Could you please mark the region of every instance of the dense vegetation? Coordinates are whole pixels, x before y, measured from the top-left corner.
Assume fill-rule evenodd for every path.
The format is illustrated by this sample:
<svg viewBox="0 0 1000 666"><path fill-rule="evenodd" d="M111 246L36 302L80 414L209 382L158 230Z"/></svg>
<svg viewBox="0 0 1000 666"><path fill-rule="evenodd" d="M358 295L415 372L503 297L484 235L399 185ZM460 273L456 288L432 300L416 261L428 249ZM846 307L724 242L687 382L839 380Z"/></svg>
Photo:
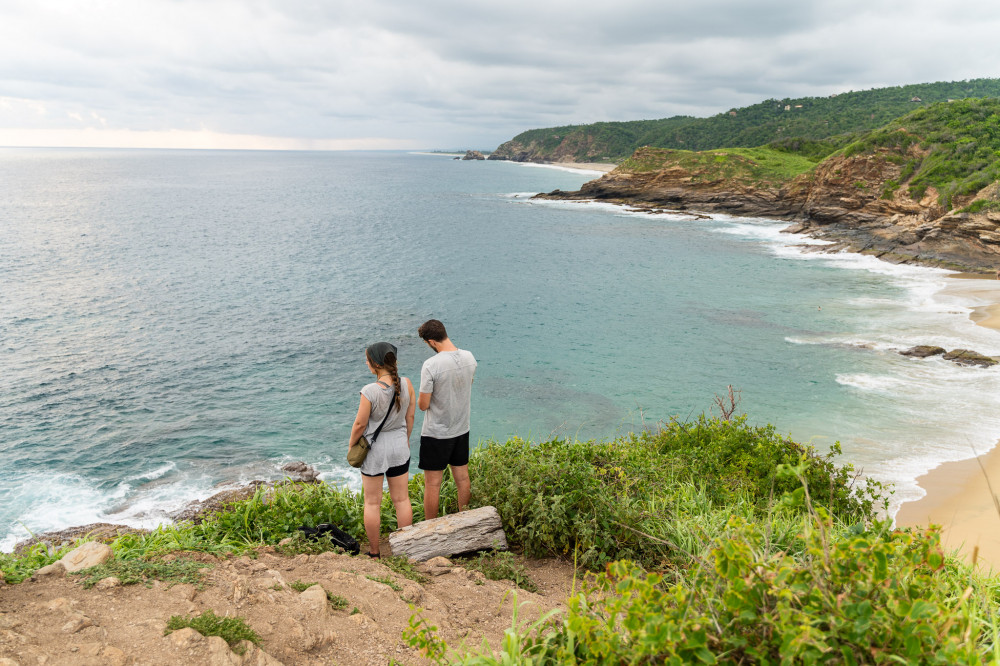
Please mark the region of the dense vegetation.
<svg viewBox="0 0 1000 666"><path fill-rule="evenodd" d="M886 195L894 189L904 183L913 199L920 199L930 186L938 191L940 205L949 210L955 197L968 197L1000 179L1000 99L966 99L920 109L865 135L844 149L845 156L883 151L890 151L889 159L896 159L903 165L899 181L888 184ZM996 206L992 199L970 205L971 212Z"/></svg>
<svg viewBox="0 0 1000 666"><path fill-rule="evenodd" d="M756 147L774 142L799 141L814 142L813 147L828 141L837 147L849 139L841 137L878 128L918 107L954 99L1000 97L1000 79L976 79L967 81L918 84L844 93L828 97L810 97L794 99L770 99L751 106L732 110L707 118L677 116L665 119L598 123L529 130L518 135L497 149L495 156L515 157L519 151L527 151L533 160L552 160L552 156L579 161L621 161L642 146L699 151L725 147Z"/></svg>
<svg viewBox="0 0 1000 666"><path fill-rule="evenodd" d="M701 418L606 442L553 441L535 444L518 439L488 444L473 453L474 504L497 506L510 542L526 555L564 555L598 574L568 601L568 611L524 628L515 617L499 654L451 650L416 612L407 639L438 663L496 664L671 663L980 663L998 657L1000 584L981 578L942 552L936 532L897 531L879 517L884 489L833 463L836 448L825 456L744 419ZM324 484L288 484L234 504L197 525L186 523L119 538L112 544L117 563L150 562L176 551L206 551L221 555L248 552L296 533L297 526L334 521L359 537L363 535L361 495ZM11 583L60 556L39 545L25 554L0 556L0 566ZM185 572L135 566L135 580L197 574L188 563ZM410 480L415 519L421 518L422 475ZM457 507L453 482L443 487L443 507L452 512ZM480 558L478 567L510 570L509 562ZM296 541L286 547L290 552L333 546ZM384 498L383 529L393 530L391 502Z"/></svg>

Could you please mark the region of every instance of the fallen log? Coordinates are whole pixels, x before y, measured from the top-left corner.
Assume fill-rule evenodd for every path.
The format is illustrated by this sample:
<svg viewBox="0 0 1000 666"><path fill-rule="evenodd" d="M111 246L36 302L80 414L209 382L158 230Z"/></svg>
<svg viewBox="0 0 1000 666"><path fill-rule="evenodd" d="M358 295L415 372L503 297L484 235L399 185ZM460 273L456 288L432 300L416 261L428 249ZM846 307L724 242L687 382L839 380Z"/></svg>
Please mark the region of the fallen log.
<svg viewBox="0 0 1000 666"><path fill-rule="evenodd" d="M420 522L389 534L389 545L394 555L403 555L415 561L425 561L437 556L446 557L488 549L508 550L499 514L493 505Z"/></svg>

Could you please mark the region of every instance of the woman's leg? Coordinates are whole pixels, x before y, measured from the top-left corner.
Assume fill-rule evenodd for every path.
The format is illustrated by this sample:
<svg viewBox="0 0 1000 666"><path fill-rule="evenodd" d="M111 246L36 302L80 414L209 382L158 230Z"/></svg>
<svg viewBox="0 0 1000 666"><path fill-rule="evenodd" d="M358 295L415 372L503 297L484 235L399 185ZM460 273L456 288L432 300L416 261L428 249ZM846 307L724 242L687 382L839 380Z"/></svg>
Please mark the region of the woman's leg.
<svg viewBox="0 0 1000 666"><path fill-rule="evenodd" d="M387 478L390 496L395 508L397 520L397 527L402 528L412 525L413 520L412 513L412 508L408 492L408 472L397 476Z"/></svg>
<svg viewBox="0 0 1000 666"><path fill-rule="evenodd" d="M364 522L366 534L369 544L369 554L378 554L380 547L380 512L383 488L383 475L369 476L362 475L364 504Z"/></svg>

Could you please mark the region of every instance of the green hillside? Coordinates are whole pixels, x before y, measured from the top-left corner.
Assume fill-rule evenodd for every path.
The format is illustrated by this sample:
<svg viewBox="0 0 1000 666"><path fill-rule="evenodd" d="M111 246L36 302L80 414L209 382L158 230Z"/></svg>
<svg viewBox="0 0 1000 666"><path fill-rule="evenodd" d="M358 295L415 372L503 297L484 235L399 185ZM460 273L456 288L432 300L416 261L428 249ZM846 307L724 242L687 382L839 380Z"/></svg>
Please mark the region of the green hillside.
<svg viewBox="0 0 1000 666"><path fill-rule="evenodd" d="M972 195L1000 179L1000 99L969 99L922 108L892 122L880 129L867 134L844 149L845 157L888 148L891 154L888 159L898 159L903 166L899 181L889 183L884 194L889 196L893 188L905 185L913 199L920 199L930 186L938 191L940 204L950 209L954 198ZM979 199L970 206L978 211L985 207L996 208L999 204L995 200Z"/></svg>
<svg viewBox="0 0 1000 666"><path fill-rule="evenodd" d="M708 118L681 116L656 120L599 123L530 130L501 145L491 158L536 161L621 161L643 146L690 150L707 150L722 147L753 147L777 142L776 148L789 143L797 147L793 152L802 153L801 147L811 147L817 150L813 157L818 159L851 142L853 134L876 129L920 107L954 99L1000 97L1000 79L975 79L967 81L918 84L844 93L827 97L810 97L794 99L769 99L752 106L730 110Z"/></svg>

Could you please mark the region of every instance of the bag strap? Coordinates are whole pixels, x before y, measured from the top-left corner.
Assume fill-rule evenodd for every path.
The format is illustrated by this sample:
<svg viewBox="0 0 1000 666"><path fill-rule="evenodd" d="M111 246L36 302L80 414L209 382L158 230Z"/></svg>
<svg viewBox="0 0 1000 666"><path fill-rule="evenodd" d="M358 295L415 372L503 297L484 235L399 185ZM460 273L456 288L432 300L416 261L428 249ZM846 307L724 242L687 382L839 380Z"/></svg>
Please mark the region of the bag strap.
<svg viewBox="0 0 1000 666"><path fill-rule="evenodd" d="M386 422L391 412L396 400L397 392L398 391L394 390L392 400L386 414L381 423L373 434L371 440L372 445L377 438Z"/></svg>

